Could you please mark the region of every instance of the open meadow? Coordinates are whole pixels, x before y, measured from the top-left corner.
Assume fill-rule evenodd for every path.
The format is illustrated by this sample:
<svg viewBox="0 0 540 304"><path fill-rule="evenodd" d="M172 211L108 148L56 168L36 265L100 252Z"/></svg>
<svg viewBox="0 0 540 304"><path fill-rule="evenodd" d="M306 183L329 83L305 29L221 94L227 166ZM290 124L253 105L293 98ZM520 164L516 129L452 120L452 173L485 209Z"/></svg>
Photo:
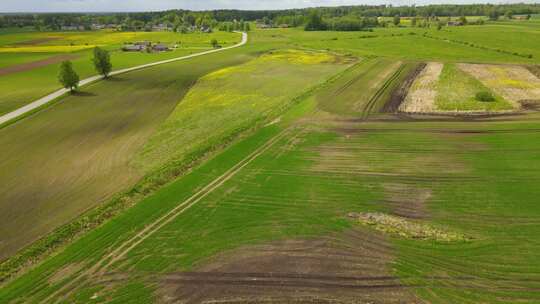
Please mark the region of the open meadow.
<svg viewBox="0 0 540 304"><path fill-rule="evenodd" d="M240 41L239 35L234 33L217 32L208 34L204 33L193 33L185 34L166 32L121 32L99 31L95 32L59 32L1 33L0 38L0 89L4 92L0 101L0 116L27 104L60 88L57 78L60 61L71 60L75 69L82 79L96 74L91 61L93 47L98 46L110 50L114 70L126 68L153 62L201 52L212 48L210 43L212 39L217 39L222 46L230 46ZM159 42L172 46L179 44L178 48L171 51L158 53L122 52L121 49L124 43L133 43L139 41L150 41L155 43Z"/></svg>
<svg viewBox="0 0 540 304"><path fill-rule="evenodd" d="M540 187L540 21L495 21L480 25L437 28L388 27L362 32L304 31L300 28L252 30L247 46L124 74L83 87L79 92L61 98L47 108L0 129L0 260L0 298L2 303L501 303L540 303ZM43 42L48 47L75 45L114 45L125 40L158 38L89 34L58 36ZM47 91L58 85L41 74L55 65L20 73L20 78L48 81L4 99L6 112ZM165 54L112 54L115 67L137 64L191 50L187 48ZM40 38L33 32L13 35L0 34L0 52ZM47 59L39 52L10 54L17 65ZM184 44L205 48L209 36L187 36ZM216 32L218 38L230 45L238 41L239 34ZM61 54L82 56L74 61L83 71L88 49ZM12 88L17 74L0 76L0 88ZM0 60L0 71L11 63ZM173 38L171 32L158 39Z"/></svg>

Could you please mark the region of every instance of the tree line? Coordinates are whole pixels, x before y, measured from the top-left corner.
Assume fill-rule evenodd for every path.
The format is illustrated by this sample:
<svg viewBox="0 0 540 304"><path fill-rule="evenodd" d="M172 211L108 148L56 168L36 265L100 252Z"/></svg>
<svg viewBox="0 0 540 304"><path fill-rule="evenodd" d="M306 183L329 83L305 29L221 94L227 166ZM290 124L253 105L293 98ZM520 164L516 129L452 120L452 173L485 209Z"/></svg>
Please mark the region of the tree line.
<svg viewBox="0 0 540 304"><path fill-rule="evenodd" d="M177 31L184 31L189 28L198 27L206 28L219 26L222 22L257 21L266 24L296 26L305 25L312 20L314 13L328 21L325 27L347 29L364 27L378 17L419 17L423 18L473 16L487 16L494 20L501 16L540 14L540 4L472 4L470 5L440 5L410 6L370 5L331 7L324 7L301 9L255 11L245 10L219 10L195 12L184 10L170 10L158 12L123 13L104 13L84 14L76 13L18 14L6 14L0 15L0 27L33 27L39 30L59 30L64 26L78 26L90 29L92 25L99 24L103 25L110 24L117 25L120 30L149 30L153 25L164 24Z"/></svg>

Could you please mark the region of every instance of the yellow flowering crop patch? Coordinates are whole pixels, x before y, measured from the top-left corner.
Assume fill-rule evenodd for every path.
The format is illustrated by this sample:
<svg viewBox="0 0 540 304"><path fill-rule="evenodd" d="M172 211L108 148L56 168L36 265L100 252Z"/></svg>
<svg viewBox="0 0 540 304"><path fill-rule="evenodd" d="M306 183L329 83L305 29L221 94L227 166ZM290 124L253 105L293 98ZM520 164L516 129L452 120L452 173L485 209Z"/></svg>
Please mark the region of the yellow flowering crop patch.
<svg viewBox="0 0 540 304"><path fill-rule="evenodd" d="M6 47L0 48L0 53L61 53L74 52L95 47L95 45L76 45L72 46L68 45L56 45L54 46L32 46L10 47Z"/></svg>

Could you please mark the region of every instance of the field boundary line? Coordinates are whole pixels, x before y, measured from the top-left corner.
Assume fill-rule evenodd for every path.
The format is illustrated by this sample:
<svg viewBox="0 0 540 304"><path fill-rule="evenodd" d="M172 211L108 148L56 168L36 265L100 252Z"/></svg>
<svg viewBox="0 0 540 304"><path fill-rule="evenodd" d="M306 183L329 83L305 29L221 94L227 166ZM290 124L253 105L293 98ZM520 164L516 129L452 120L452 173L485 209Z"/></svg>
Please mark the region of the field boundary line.
<svg viewBox="0 0 540 304"><path fill-rule="evenodd" d="M248 34L244 32L241 32L242 36L242 41L232 46L216 49L214 49L202 52L179 57L155 62L119 70L111 72L109 76L113 76L160 65L207 55L232 49L240 47L244 45L248 42ZM43 97L26 105L8 113L0 116L0 127L7 123L39 108L58 98L70 92L68 89L60 89ZM79 88L103 79L103 75L95 75L82 80L79 83Z"/></svg>
<svg viewBox="0 0 540 304"><path fill-rule="evenodd" d="M287 134L290 128L287 128L271 138L258 148L243 159L238 162L224 173L212 181L200 190L185 200L177 206L145 227L135 235L122 242L117 248L103 257L87 270L80 273L74 278L44 299L38 301L41 303L56 303L53 298L63 292L69 293L69 289L78 283L81 279L100 272L101 269L105 269L119 260L135 247L166 225L221 186L266 151Z"/></svg>

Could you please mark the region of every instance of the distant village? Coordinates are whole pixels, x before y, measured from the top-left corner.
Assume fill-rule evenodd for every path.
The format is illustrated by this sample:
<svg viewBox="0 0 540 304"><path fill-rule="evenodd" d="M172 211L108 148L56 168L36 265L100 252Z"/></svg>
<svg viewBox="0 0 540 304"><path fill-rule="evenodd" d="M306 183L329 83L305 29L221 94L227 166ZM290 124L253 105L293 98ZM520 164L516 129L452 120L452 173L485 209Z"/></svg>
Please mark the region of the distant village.
<svg viewBox="0 0 540 304"><path fill-rule="evenodd" d="M113 24L93 24L89 26L77 25L65 25L60 27L60 31L78 31L99 30L103 30L107 29L114 30L122 30L123 25ZM167 24L163 23L161 24L147 26L141 30L152 32L168 32L176 31L172 24ZM189 32L195 32L197 31L205 33L211 33L213 29L209 26L197 26L193 25L191 26L187 26L185 30Z"/></svg>

